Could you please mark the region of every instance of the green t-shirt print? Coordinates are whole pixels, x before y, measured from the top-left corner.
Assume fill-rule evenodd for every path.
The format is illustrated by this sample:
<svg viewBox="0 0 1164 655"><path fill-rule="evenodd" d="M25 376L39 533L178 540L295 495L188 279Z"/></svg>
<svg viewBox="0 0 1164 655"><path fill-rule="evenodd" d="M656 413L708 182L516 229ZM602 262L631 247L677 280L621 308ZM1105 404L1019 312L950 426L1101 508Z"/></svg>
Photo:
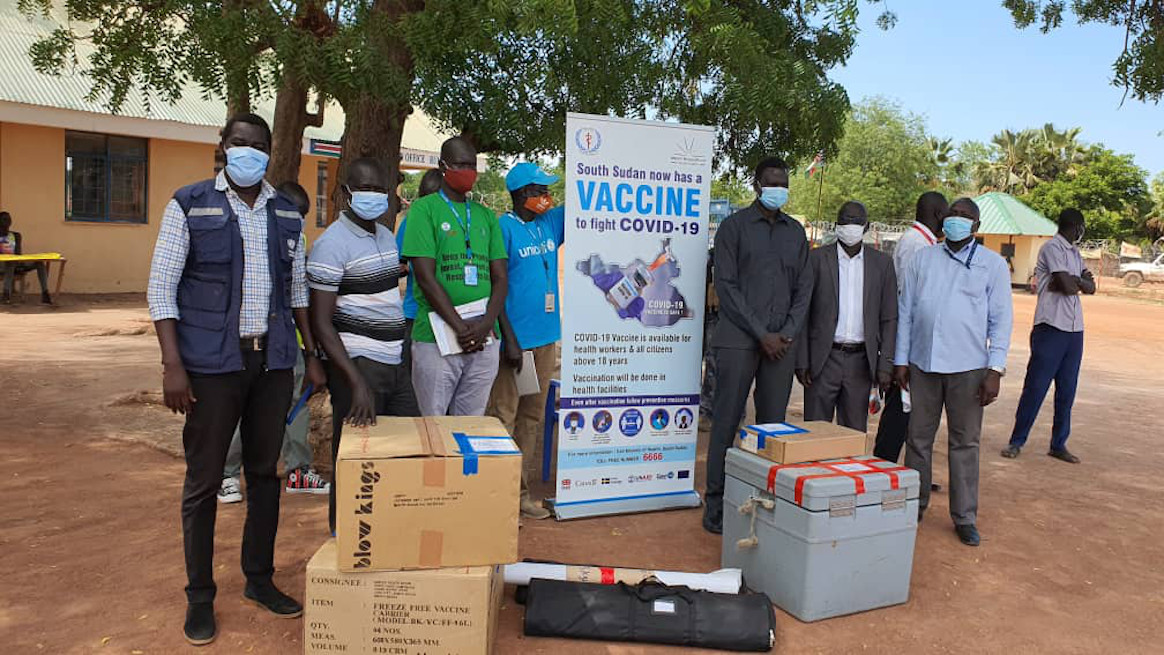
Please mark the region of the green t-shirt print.
<svg viewBox="0 0 1164 655"><path fill-rule="evenodd" d="M455 306L490 297L492 288L489 261L508 258L496 216L484 206L471 200L467 203L471 220L465 221L466 203L449 203L440 192L416 200L409 209L407 229L404 236L403 255L408 258L421 257L434 259L436 263L436 278ZM431 343L436 342L428 314L434 309L417 284L413 289L418 309L411 336L415 341ZM470 286L465 284L465 266L471 263L477 267L477 286ZM464 231L467 224L469 231L469 245L472 251L472 260L468 256Z"/></svg>

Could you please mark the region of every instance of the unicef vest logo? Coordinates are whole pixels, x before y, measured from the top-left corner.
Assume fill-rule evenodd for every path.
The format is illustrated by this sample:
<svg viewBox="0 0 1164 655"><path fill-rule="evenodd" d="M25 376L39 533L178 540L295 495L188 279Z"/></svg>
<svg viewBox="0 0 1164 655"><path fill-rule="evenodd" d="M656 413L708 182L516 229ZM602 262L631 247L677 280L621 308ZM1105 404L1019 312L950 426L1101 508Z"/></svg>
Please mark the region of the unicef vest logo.
<svg viewBox="0 0 1164 655"><path fill-rule="evenodd" d="M583 127L576 132L575 137L575 141L578 148L582 154L591 155L597 153L602 143L602 139L600 134L596 129L589 127Z"/></svg>

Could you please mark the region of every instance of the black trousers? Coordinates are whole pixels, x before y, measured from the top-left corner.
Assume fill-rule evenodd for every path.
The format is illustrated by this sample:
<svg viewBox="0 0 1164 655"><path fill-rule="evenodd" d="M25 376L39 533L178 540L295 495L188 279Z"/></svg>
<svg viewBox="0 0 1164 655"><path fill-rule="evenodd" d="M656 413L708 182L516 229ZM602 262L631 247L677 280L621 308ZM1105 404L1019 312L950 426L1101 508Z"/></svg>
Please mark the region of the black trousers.
<svg viewBox="0 0 1164 655"><path fill-rule="evenodd" d="M420 412L411 382L411 372L404 364L394 365L384 364L367 358L357 357L351 360L371 388L375 403L375 411L378 416L391 416L414 417L419 416ZM328 363L328 380L333 416L331 493L329 499L329 527L334 533L336 524L336 504L337 484L335 469L344 422L351 408L353 393L343 373L336 367Z"/></svg>
<svg viewBox="0 0 1164 655"><path fill-rule="evenodd" d="M183 434L186 468L181 509L188 585L186 589L188 603L212 602L217 594L213 574L214 541L218 490L222 481L222 472L235 427L241 422L242 461L247 490L247 512L242 543L242 569L248 581L257 584L268 584L274 571L273 556L280 509L280 480L277 475L277 464L281 449L286 418L292 398L293 373L291 369L272 371L265 370L265 352L243 352L244 371L215 375L189 374L192 391L196 399L193 409L187 416Z"/></svg>
<svg viewBox="0 0 1164 655"><path fill-rule="evenodd" d="M713 400L713 415L707 462L706 502L710 505L721 505L725 481L725 457L735 438L745 411L748 394L754 381L756 386L754 397L757 423L784 422L792 387L795 356L792 347L781 360L771 361L756 350L716 348L716 388Z"/></svg>
<svg viewBox="0 0 1164 655"><path fill-rule="evenodd" d="M886 404L878 427L873 454L878 458L893 462L898 462L908 434L910 418L909 414L904 412L900 388L894 385L886 395Z"/></svg>

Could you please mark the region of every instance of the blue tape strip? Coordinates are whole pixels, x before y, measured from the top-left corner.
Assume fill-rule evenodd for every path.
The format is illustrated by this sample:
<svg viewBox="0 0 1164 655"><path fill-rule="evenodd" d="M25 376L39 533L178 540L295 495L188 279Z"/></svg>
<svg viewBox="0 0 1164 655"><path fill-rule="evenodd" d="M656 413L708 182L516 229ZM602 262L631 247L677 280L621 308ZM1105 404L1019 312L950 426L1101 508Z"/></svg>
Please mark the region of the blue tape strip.
<svg viewBox="0 0 1164 655"><path fill-rule="evenodd" d="M458 451L463 457L463 475L467 476L478 474L478 455L520 455L520 451L509 448L494 450L489 449L483 450L475 449L470 440L490 440L503 441L511 445L513 440L509 437L489 436L475 436L454 432L453 437L458 446Z"/></svg>
<svg viewBox="0 0 1164 655"><path fill-rule="evenodd" d="M787 436L797 434L807 433L810 431L805 428L786 423L780 423L781 429L777 430L762 430L756 425L749 425L745 427L752 429L757 438L757 448L763 450L765 446L765 439L781 436ZM745 430L741 430L741 435L745 434Z"/></svg>

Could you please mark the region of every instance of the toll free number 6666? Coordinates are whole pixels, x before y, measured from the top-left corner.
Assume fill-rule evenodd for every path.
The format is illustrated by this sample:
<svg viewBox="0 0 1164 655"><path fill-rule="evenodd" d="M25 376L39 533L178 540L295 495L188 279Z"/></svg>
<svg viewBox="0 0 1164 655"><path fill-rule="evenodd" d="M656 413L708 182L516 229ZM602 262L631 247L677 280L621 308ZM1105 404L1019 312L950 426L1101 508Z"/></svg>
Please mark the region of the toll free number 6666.
<svg viewBox="0 0 1164 655"><path fill-rule="evenodd" d="M665 455L661 452L648 452L643 454L642 459L643 461L648 462L663 461Z"/></svg>

